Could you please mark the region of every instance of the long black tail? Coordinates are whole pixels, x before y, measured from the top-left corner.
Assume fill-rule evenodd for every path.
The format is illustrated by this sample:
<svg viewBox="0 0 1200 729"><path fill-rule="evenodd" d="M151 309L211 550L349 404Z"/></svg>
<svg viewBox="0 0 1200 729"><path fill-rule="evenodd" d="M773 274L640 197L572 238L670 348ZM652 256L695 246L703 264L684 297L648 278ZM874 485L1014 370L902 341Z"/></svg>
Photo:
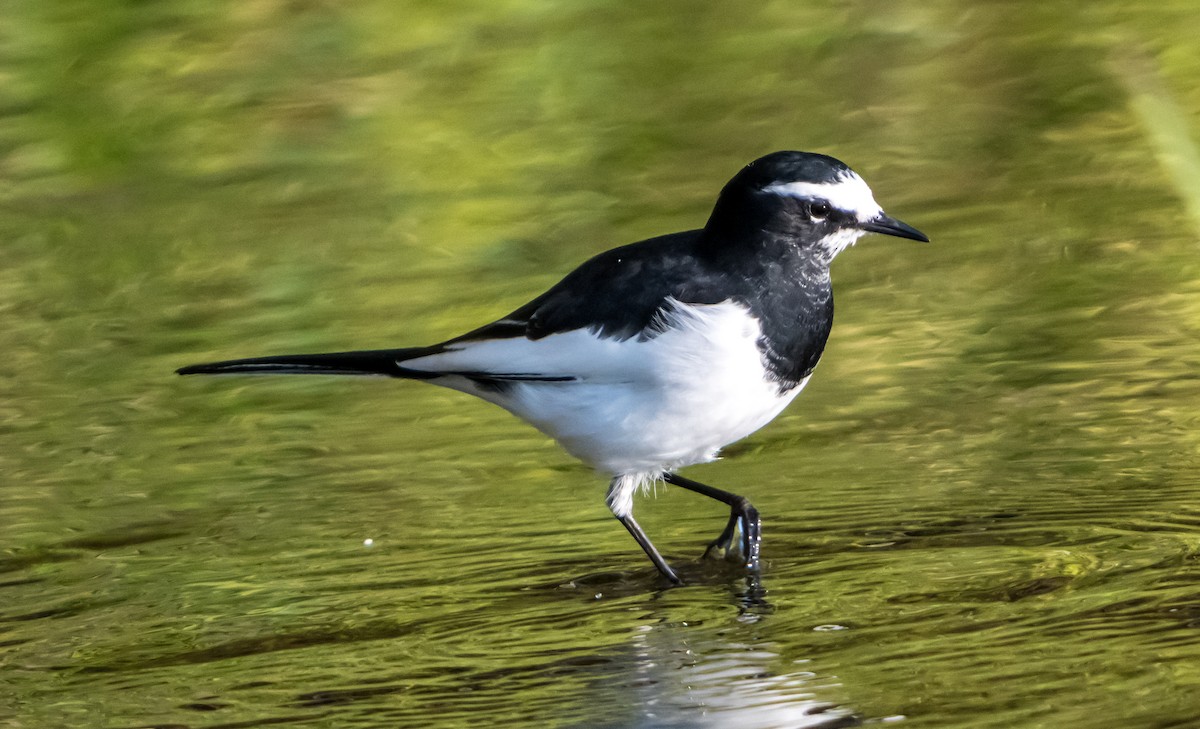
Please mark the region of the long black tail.
<svg viewBox="0 0 1200 729"><path fill-rule="evenodd" d="M417 347L412 348L331 353L270 356L240 359L190 365L176 370L179 375L208 374L310 374L380 376L425 379L439 375L407 369L400 365L403 361L439 351L437 347Z"/></svg>

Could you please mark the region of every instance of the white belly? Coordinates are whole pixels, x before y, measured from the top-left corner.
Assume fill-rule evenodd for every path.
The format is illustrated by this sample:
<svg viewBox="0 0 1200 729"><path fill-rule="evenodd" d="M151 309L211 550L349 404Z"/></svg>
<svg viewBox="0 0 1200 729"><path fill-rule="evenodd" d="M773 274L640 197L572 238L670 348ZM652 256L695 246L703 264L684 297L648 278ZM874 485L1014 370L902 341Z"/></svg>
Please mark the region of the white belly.
<svg viewBox="0 0 1200 729"><path fill-rule="evenodd" d="M714 459L719 449L756 431L775 417L800 391L807 380L783 392L768 376L758 344L762 328L743 306L727 302L714 305L673 304L663 315L664 330L648 339L607 340L582 330L547 336L538 340L516 339L465 343L462 349L404 363L417 369L504 372L573 377L569 382L513 382L496 391L483 390L464 378L446 378L438 383L473 393L516 414L559 442L570 454L610 474L652 474Z"/></svg>
<svg viewBox="0 0 1200 729"><path fill-rule="evenodd" d="M774 387L755 387L730 375L729 371L717 367L707 371L705 379L695 382L667 382L649 386L642 383L566 383L547 385L520 384L505 407L559 442L570 454L610 474L655 473L715 459L719 449L750 434L770 422L798 393L804 383L783 394ZM555 392L570 388L570 394Z"/></svg>

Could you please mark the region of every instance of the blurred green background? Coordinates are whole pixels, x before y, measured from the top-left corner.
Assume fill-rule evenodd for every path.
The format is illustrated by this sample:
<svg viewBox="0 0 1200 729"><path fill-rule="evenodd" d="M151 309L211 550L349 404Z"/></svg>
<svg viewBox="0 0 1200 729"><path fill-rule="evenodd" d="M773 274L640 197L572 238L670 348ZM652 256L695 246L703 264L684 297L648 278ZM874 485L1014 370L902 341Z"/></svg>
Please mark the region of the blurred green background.
<svg viewBox="0 0 1200 729"><path fill-rule="evenodd" d="M733 3L501 2L3 0L0 34L0 727L313 726L829 727L894 722L916 727L1192 727L1200 713L1200 380L1200 154L1200 11L1194 3ZM927 247L872 236L834 264L839 319L817 377L779 421L688 475L750 496L765 515L764 597L734 571L696 559L725 519L720 506L668 489L638 504L639 520L690 583L668 591L602 503L605 479L574 463L540 435L493 407L419 384L315 378L180 380L171 371L192 361L259 354L432 343L512 310L598 250L703 223L719 188L747 161L778 148L828 152L859 170L888 211L932 236Z"/></svg>

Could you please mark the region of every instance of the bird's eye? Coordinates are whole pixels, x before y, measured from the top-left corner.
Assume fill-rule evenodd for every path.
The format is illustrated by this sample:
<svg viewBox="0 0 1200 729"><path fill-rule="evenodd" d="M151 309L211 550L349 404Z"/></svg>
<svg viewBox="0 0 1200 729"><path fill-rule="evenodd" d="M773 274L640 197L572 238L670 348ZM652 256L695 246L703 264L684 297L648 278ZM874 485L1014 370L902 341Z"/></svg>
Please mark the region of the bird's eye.
<svg viewBox="0 0 1200 729"><path fill-rule="evenodd" d="M810 217L817 219L823 219L829 216L831 212L831 207L828 203L821 201L813 201L809 207Z"/></svg>

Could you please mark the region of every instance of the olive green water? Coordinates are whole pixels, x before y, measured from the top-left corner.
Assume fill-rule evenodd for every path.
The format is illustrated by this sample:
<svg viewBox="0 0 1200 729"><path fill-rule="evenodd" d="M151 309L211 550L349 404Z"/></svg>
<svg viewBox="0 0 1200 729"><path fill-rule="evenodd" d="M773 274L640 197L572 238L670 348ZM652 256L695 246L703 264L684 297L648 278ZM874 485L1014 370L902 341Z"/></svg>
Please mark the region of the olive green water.
<svg viewBox="0 0 1200 729"><path fill-rule="evenodd" d="M1 727L765 727L830 726L1159 728L1200 726L1200 48L1200 12L1190 0L1154 3L580 3L248 0L234 3L7 0L0 32L0 720ZM611 245L702 224L718 189L747 160L781 147L830 152L862 172L887 210L932 236L928 246L871 236L835 262L838 324L810 387L775 423L689 476L750 495L766 518L762 588L698 554L725 522L720 505L669 489L638 503L638 518L689 583L667 590L603 504L604 482L499 409L417 383L327 378L177 379L171 370L193 361L256 354L395 346L433 342L512 310L585 258Z"/></svg>

